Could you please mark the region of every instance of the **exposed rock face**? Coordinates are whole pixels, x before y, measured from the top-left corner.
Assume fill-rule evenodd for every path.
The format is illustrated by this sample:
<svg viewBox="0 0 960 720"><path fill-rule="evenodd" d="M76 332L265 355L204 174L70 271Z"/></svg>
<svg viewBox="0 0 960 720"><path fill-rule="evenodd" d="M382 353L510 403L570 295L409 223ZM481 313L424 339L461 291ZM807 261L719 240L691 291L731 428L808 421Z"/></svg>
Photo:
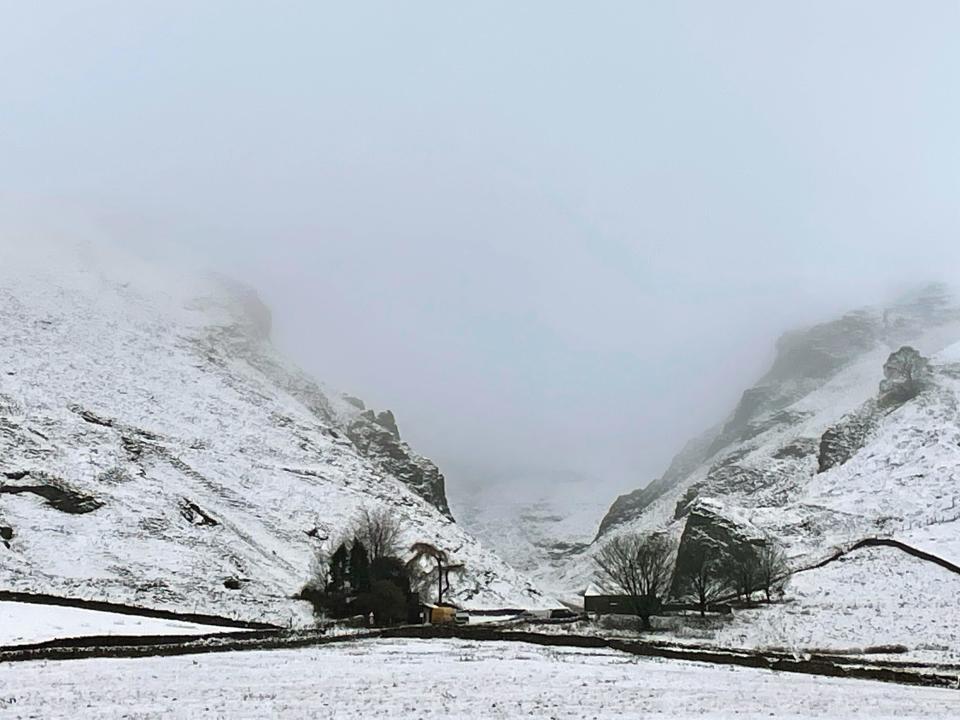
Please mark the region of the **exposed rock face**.
<svg viewBox="0 0 960 720"><path fill-rule="evenodd" d="M711 454L710 449L719 430L715 428L689 442L673 460L665 474L644 487L618 497L602 519L596 538L600 537L612 529L636 517L648 506L682 479L687 476Z"/></svg>
<svg viewBox="0 0 960 720"><path fill-rule="evenodd" d="M795 413L777 413L820 385L833 374L852 360L875 347L881 335L882 323L878 315L864 311L849 314L836 321L821 324L805 330L787 333L777 342L777 354L772 367L757 386L745 391L739 404L710 449L711 455L734 443L745 441L777 425L791 425L803 419Z"/></svg>
<svg viewBox="0 0 960 720"><path fill-rule="evenodd" d="M772 367L763 380L769 383L806 379L826 379L861 354L873 348L882 336L883 325L882 318L874 311L863 310L849 313L837 320L817 325L807 329L787 333L777 342L777 355Z"/></svg>
<svg viewBox="0 0 960 720"><path fill-rule="evenodd" d="M435 464L412 451L408 445L400 440L399 432L392 411L386 411L375 415L372 410L366 410L355 417L345 429L347 435L364 455L379 464L383 469L408 485L411 489L436 507L447 516L451 516L445 493L444 478Z"/></svg>
<svg viewBox="0 0 960 720"><path fill-rule="evenodd" d="M841 421L827 429L821 437L818 458L818 472L824 472L844 463L865 446L868 438L877 426L880 415L876 401L871 399L858 410L844 417Z"/></svg>
<svg viewBox="0 0 960 720"><path fill-rule="evenodd" d="M685 591L682 585L683 579L693 568L697 558L704 553L723 558L725 562L732 564L746 560L754 550L764 542L763 534L753 525L741 518L737 519L725 515L722 506L708 501L698 501L689 511L679 543L671 591L671 597L681 597Z"/></svg>
<svg viewBox="0 0 960 720"><path fill-rule="evenodd" d="M385 471L405 483L414 491L449 517L450 513L445 493L444 477L434 463L415 452L400 439L400 433L392 411L375 412L367 408L361 399L348 395L330 396L319 383L272 352L271 348L255 335L251 337L244 323L235 321L236 314L231 314L232 324L205 329L205 334L193 341L197 351L205 361L225 370L234 359L241 359L296 398L312 411L320 421L328 425L332 437L343 436L353 442L358 451ZM274 422L290 427L283 417L275 417ZM310 440L301 436L301 444L310 446ZM208 297L207 306L214 304Z"/></svg>

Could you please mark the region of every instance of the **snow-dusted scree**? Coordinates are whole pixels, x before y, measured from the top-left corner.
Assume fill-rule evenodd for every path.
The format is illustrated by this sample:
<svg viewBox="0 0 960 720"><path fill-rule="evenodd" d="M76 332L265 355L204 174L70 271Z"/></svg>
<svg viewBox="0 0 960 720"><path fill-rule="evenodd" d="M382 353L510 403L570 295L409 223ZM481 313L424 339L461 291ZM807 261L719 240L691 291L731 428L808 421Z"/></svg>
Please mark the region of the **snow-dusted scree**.
<svg viewBox="0 0 960 720"><path fill-rule="evenodd" d="M92 242L62 248L34 243L0 263L0 583L5 588L287 624L308 621L309 608L290 599L305 582L316 550L338 536L361 506L388 506L405 524L404 542L427 541L443 548L466 568L453 586L453 600L475 607L543 607L552 602L460 528L449 515L440 471L401 440L392 414L368 412L360 401L330 393L279 356L269 344L270 314L252 291L220 278L185 275L159 268Z"/></svg>

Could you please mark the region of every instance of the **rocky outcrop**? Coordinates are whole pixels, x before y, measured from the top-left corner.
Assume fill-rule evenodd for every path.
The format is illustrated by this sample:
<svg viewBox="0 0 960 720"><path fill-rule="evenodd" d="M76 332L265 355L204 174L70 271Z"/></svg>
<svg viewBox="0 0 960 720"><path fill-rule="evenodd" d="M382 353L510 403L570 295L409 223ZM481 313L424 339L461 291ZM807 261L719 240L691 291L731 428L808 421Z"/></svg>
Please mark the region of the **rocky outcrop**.
<svg viewBox="0 0 960 720"><path fill-rule="evenodd" d="M722 558L724 562L732 566L749 558L756 548L764 543L763 533L744 519L733 517L725 513L722 505L709 500L699 500L689 510L678 547L671 594L674 598L684 596L683 578L691 572L702 556Z"/></svg>
<svg viewBox="0 0 960 720"><path fill-rule="evenodd" d="M16 495L26 493L32 494L44 499L51 508L69 514L83 514L92 512L104 506L103 502L91 496L74 490L57 479L40 476L35 483L27 484L23 483L11 484L7 483L0 485L0 494Z"/></svg>
<svg viewBox="0 0 960 720"><path fill-rule="evenodd" d="M862 310L849 313L834 321L823 323L806 329L785 333L777 343L777 355L771 368L763 379L762 384L781 383L792 380L822 380L828 378L852 360L875 347L883 334L882 316L874 310Z"/></svg>
<svg viewBox="0 0 960 720"><path fill-rule="evenodd" d="M444 476L433 462L413 452L408 445L401 440L393 413L389 411L376 414L371 410L366 410L355 417L345 429L346 434L362 454L375 462L384 470L403 482L446 515L452 518L446 496Z"/></svg>
<svg viewBox="0 0 960 720"><path fill-rule="evenodd" d="M835 373L856 358L874 348L882 337L883 325L879 314L867 310L850 313L835 321L784 334L777 342L775 359L771 368L756 386L745 391L733 414L723 427L711 448L711 455L735 443L747 440L778 425L786 426L800 421L804 418L798 413L778 412L821 385Z"/></svg>
<svg viewBox="0 0 960 720"><path fill-rule="evenodd" d="M451 517L442 474L435 464L415 452L403 441L393 412L388 410L377 413L367 408L362 400L351 395L330 396L322 385L298 368L280 359L265 340L249 330L249 325L236 320L236 314L230 314L231 323L206 328L204 336L192 342L198 355L229 383L236 383L230 371L230 362L241 360L311 410L319 421L329 427L333 437L342 435L351 441L361 454L395 477L446 515ZM274 421L290 426L282 417L276 417ZM310 442L304 438L303 442L309 446ZM250 392L245 386L243 392Z"/></svg>
<svg viewBox="0 0 960 720"><path fill-rule="evenodd" d="M709 457L710 449L719 430L714 428L691 441L676 455L664 475L644 487L618 497L602 519L596 538L600 537L614 528L634 518L653 502L691 472Z"/></svg>
<svg viewBox="0 0 960 720"><path fill-rule="evenodd" d="M846 462L864 447L870 435L876 427L880 416L876 401L871 400L857 411L846 416L838 423L827 429L821 437L818 455L818 472L822 473Z"/></svg>
<svg viewBox="0 0 960 720"><path fill-rule="evenodd" d="M905 346L890 355L884 366L884 378L880 385L880 396L879 401L882 406L889 407L907 402L925 389L929 384L932 375L929 360L921 355L917 350L909 346Z"/></svg>

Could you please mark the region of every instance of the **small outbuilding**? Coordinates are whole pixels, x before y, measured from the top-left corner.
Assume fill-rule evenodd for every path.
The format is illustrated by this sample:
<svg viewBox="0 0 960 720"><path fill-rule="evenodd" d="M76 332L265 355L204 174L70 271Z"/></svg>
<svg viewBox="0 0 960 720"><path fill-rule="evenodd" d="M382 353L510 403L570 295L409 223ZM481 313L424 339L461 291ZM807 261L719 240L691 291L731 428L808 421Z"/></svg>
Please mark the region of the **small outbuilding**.
<svg viewBox="0 0 960 720"><path fill-rule="evenodd" d="M637 614L637 605L638 599L626 594L609 594L594 584L591 584L583 593L585 613L602 614L633 615ZM640 601L647 601L656 607L651 609L655 612L660 609L660 603L654 598L639 598Z"/></svg>
<svg viewBox="0 0 960 720"><path fill-rule="evenodd" d="M444 605L436 605L428 603L421 603L421 616L420 620L423 624L442 625L455 623L457 610L455 607Z"/></svg>

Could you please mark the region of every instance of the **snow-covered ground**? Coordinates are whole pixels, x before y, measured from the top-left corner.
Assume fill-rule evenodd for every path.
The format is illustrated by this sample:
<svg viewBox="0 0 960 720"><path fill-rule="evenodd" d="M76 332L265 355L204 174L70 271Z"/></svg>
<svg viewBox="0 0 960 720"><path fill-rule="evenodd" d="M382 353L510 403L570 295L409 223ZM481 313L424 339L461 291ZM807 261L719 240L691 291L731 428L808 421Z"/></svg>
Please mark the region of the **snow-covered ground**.
<svg viewBox="0 0 960 720"><path fill-rule="evenodd" d="M789 583L786 601L755 609L738 611L731 620L709 622L698 629L696 618L687 624L693 626L681 634L686 639L723 647L780 648L799 651L852 651L878 646L901 645L908 649L894 659L960 664L960 614L957 610L960 593L960 577L932 563L915 558L894 547L861 548L822 568L796 574Z"/></svg>
<svg viewBox="0 0 960 720"><path fill-rule="evenodd" d="M901 686L870 681L848 680L627 656L614 651L540 647L516 643L477 643L461 641L379 640L293 651L247 652L130 660L106 659L17 663L0 667L0 713L5 717L187 718L210 717L247 718L514 718L701 717L724 718L900 718L955 718L960 704L960 691Z"/></svg>
<svg viewBox="0 0 960 720"><path fill-rule="evenodd" d="M960 516L956 519L945 522L934 522L928 525L923 525L896 533L895 538L911 546L939 557L960 567ZM942 516L949 519L955 514L960 515L960 502L953 507L946 507ZM959 486L956 495L960 496Z"/></svg>
<svg viewBox="0 0 960 720"><path fill-rule="evenodd" d="M909 663L948 665L960 665L960 613L956 612L960 589L960 576L928 561L918 559L895 547L863 547L821 568L799 572L791 578L782 601L734 611L730 616L709 615L703 619L695 612L653 618L654 631L640 632L634 618L608 617L599 622L589 621L551 625L513 623L510 629L555 634L592 635L671 642L704 647L732 649L785 651L801 655L811 653L836 653Z"/></svg>
<svg viewBox="0 0 960 720"><path fill-rule="evenodd" d="M58 639L111 635L124 636L147 635L199 635L237 631L231 628L198 624L179 621L97 611L87 609L39 604L2 601L0 605L0 645L8 646L38 643Z"/></svg>

